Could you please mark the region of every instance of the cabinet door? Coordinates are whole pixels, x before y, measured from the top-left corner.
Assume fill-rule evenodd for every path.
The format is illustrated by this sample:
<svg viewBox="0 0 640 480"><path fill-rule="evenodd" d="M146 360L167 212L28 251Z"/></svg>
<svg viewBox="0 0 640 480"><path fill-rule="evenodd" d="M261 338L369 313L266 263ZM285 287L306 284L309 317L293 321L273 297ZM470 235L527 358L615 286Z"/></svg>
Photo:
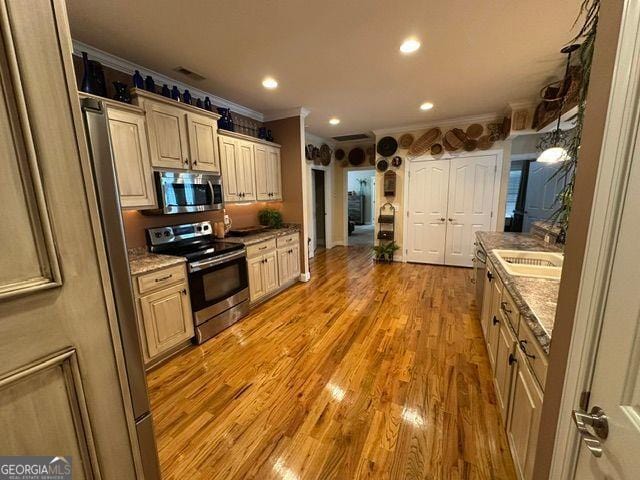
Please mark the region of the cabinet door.
<svg viewBox="0 0 640 480"><path fill-rule="evenodd" d="M268 147L261 144L254 144L254 151L255 174L256 188L256 196L258 201L262 201L271 200L272 198L271 192L269 186L270 181L269 172L269 164L270 160L268 154Z"/></svg>
<svg viewBox="0 0 640 480"><path fill-rule="evenodd" d="M174 286L140 298L140 302L147 346L149 357L153 358L190 338L194 336L194 330L190 303L186 283L180 283Z"/></svg>
<svg viewBox="0 0 640 480"><path fill-rule="evenodd" d="M278 288L278 268L277 264L276 251L271 251L273 252L268 253L263 256L264 262L262 265L262 276L265 293L269 293L273 291Z"/></svg>
<svg viewBox="0 0 640 480"><path fill-rule="evenodd" d="M259 257L252 258L248 260L250 300L253 302L264 296L266 292L264 286L263 274L264 256L257 256Z"/></svg>
<svg viewBox="0 0 640 480"><path fill-rule="evenodd" d="M278 261L278 272L279 286L286 284L289 280L291 276L290 248L286 247L288 248L277 249Z"/></svg>
<svg viewBox="0 0 640 480"><path fill-rule="evenodd" d="M489 261L486 262L487 267L486 274L484 278L483 299L481 317L481 325L485 340L485 342L488 342L488 333L492 318L492 295L493 291L492 278L495 274L493 272L493 268Z"/></svg>
<svg viewBox="0 0 640 480"><path fill-rule="evenodd" d="M282 200L281 175L281 169L280 148L269 147L267 151L268 157L268 188L270 195L270 200Z"/></svg>
<svg viewBox="0 0 640 480"><path fill-rule="evenodd" d="M299 245L295 245L291 247L292 251L290 255L291 259L291 279L299 277L300 273L300 256Z"/></svg>
<svg viewBox="0 0 640 480"><path fill-rule="evenodd" d="M517 349L516 356L517 362L509 420L507 435L510 441L512 454L521 478L526 480L532 477L540 419L543 396L526 364L526 360L521 351Z"/></svg>
<svg viewBox="0 0 640 480"><path fill-rule="evenodd" d="M189 160L186 121L186 112L178 108L147 100L145 100L144 104L149 130L149 140L151 152L151 162L154 167L158 167L178 169L188 169L190 165Z"/></svg>
<svg viewBox="0 0 640 480"><path fill-rule="evenodd" d="M241 189L241 201L256 201L255 173L254 150L253 143L241 140L237 140L238 153L237 176L239 188Z"/></svg>
<svg viewBox="0 0 640 480"><path fill-rule="evenodd" d="M191 168L195 170L220 173L220 165L217 144L217 121L212 118L191 113L188 113L187 117L188 125Z"/></svg>
<svg viewBox="0 0 640 480"><path fill-rule="evenodd" d="M237 172L238 161L237 146L234 139L221 135L219 137L219 146L221 161L224 198L225 202L239 202L241 192Z"/></svg>
<svg viewBox="0 0 640 480"><path fill-rule="evenodd" d="M495 372L495 360L499 335L501 318L500 309L500 304L502 297L502 284L500 278L495 274L491 282L492 287L491 302L490 319L488 327L488 333L487 346L488 354L491 365Z"/></svg>
<svg viewBox="0 0 640 480"><path fill-rule="evenodd" d="M506 424L508 412L509 400L511 388L513 368L512 367L516 360L515 355L515 349L516 341L515 337L506 321L502 320L500 324L498 335L495 362L495 372L494 383L496 391L498 404L502 415L503 420Z"/></svg>
<svg viewBox="0 0 640 480"><path fill-rule="evenodd" d="M144 113L133 111L108 107L108 118L114 161L117 173L121 204L122 208L131 208L142 209L156 206L156 201L150 159Z"/></svg>

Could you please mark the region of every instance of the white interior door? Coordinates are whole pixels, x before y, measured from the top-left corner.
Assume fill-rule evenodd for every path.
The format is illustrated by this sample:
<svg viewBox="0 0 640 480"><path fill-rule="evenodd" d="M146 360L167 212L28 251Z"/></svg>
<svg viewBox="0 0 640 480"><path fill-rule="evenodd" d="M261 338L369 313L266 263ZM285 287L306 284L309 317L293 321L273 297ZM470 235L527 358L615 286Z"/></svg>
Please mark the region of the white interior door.
<svg viewBox="0 0 640 480"><path fill-rule="evenodd" d="M575 479L585 480L594 479L640 479L640 389L640 297L637 292L640 281L640 266L638 262L638 239L640 235L640 224L637 220L640 207L640 143L636 143L635 149L615 251L607 297L605 302L602 327L590 397L589 408L600 407L608 418L609 435L606 440L595 439L601 442L602 456L597 459L582 441Z"/></svg>
<svg viewBox="0 0 640 480"><path fill-rule="evenodd" d="M531 162L529 169L529 174L526 192L525 209L522 232L528 233L534 221L545 220L549 219L556 208L555 201L557 195L562 189L564 180L560 174L552 179L552 177L557 171L561 164L546 164L538 162Z"/></svg>
<svg viewBox="0 0 640 480"><path fill-rule="evenodd" d="M445 251L447 200L448 183L450 164L450 160L438 160L436 161L413 162L409 165L408 216L408 236L407 261L414 262L440 264L445 264Z"/></svg>
<svg viewBox="0 0 640 480"><path fill-rule="evenodd" d="M448 199L446 241L444 261L447 265L471 267L474 254L474 247L475 231L486 231L491 229L491 225L494 183L496 171L496 158L493 154L484 156L462 157L451 159L448 187Z"/></svg>

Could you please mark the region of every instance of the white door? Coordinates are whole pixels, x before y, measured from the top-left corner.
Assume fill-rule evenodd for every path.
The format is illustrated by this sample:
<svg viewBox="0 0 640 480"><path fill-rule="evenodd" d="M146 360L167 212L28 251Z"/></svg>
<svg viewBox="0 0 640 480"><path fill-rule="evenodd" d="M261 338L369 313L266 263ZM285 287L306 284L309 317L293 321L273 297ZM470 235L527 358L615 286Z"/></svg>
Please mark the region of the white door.
<svg viewBox="0 0 640 480"><path fill-rule="evenodd" d="M531 162L529 169L529 175L527 185L523 224L522 232L528 233L534 221L544 220L548 220L556 209L556 196L562 190L564 181L561 175L553 176L557 171L561 164L547 164L536 162Z"/></svg>
<svg viewBox="0 0 640 480"><path fill-rule="evenodd" d="M602 456L597 459L582 442L575 478L580 480L599 479L640 479L640 385L640 297L637 292L640 281L640 265L638 261L638 239L640 235L640 224L637 219L640 208L640 143L636 143L624 205L620 207L623 212L613 260L607 297L604 303L603 321L589 403L589 410L599 406L608 418L609 437L601 442Z"/></svg>
<svg viewBox="0 0 640 480"><path fill-rule="evenodd" d="M492 155L472 157L463 157L451 159L449 178L446 241L444 263L448 265L471 267L474 255L474 248L475 232L491 230L492 209L496 168L496 157Z"/></svg>
<svg viewBox="0 0 640 480"><path fill-rule="evenodd" d="M447 200L448 183L450 164L450 160L439 160L435 161L413 162L409 166L408 215L408 234L407 261L414 262L443 264L445 260L445 251Z"/></svg>

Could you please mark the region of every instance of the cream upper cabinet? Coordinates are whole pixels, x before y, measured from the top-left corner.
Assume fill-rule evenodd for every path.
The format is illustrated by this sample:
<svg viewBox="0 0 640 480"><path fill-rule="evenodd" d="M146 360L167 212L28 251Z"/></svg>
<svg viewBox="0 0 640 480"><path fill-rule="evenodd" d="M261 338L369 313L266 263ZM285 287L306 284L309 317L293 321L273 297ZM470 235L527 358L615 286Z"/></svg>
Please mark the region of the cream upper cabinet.
<svg viewBox="0 0 640 480"><path fill-rule="evenodd" d="M281 175L281 169L280 148L274 147L268 147L267 151L268 161L267 163L268 167L267 173L268 179L269 200L282 200Z"/></svg>
<svg viewBox="0 0 640 480"><path fill-rule="evenodd" d="M237 164L237 178L242 192L241 201L256 201L255 172L255 168L253 144L247 141L241 140L236 140L237 144L239 161Z"/></svg>
<svg viewBox="0 0 640 480"><path fill-rule="evenodd" d="M186 113L180 108L148 100L144 104L149 130L149 141L151 149L151 163L155 167L178 169L189 169L190 162L188 151L188 139L186 119Z"/></svg>
<svg viewBox="0 0 640 480"><path fill-rule="evenodd" d="M238 180L237 172L239 161L239 157L237 145L235 139L223 135L219 135L219 144L222 172L224 198L225 202L237 202L241 201L241 186Z"/></svg>
<svg viewBox="0 0 640 480"><path fill-rule="evenodd" d="M282 200L281 187L281 178L280 149L276 147L260 144L254 144L255 160L255 166L257 199L261 201L278 200Z"/></svg>
<svg viewBox="0 0 640 480"><path fill-rule="evenodd" d="M220 164L218 150L217 120L209 117L188 112L187 117L189 137L189 143L191 156L190 161L191 169L196 170L220 173Z"/></svg>
<svg viewBox="0 0 640 480"><path fill-rule="evenodd" d="M107 110L114 161L117 173L121 206L125 208L132 208L139 209L152 208L156 206L156 202L147 136L145 117L144 112L130 107L120 107L108 105Z"/></svg>

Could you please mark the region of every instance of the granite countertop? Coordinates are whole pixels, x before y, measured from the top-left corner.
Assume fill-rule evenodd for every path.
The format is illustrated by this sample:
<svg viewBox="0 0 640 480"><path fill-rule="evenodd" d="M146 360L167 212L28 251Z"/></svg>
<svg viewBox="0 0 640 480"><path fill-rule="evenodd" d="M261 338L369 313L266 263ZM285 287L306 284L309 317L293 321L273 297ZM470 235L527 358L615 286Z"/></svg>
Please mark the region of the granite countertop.
<svg viewBox="0 0 640 480"><path fill-rule="evenodd" d="M128 250L129 263L131 275L137 275L150 272L186 262L186 258L177 256L149 253L145 246Z"/></svg>
<svg viewBox="0 0 640 480"><path fill-rule="evenodd" d="M480 244L485 250L498 275L519 309L521 316L537 338L544 351L548 354L553 330L559 287L559 280L519 276L513 276L507 273L493 252L494 249L522 250L537 251L559 252L563 250L555 245L547 243L537 237L528 234L493 232L477 232L476 236Z"/></svg>
<svg viewBox="0 0 640 480"><path fill-rule="evenodd" d="M233 243L241 243L247 246L253 245L264 241L291 234L297 233L300 231L300 227L296 225L289 225L278 229L270 229L254 234L242 236L231 236L225 237L223 241Z"/></svg>

